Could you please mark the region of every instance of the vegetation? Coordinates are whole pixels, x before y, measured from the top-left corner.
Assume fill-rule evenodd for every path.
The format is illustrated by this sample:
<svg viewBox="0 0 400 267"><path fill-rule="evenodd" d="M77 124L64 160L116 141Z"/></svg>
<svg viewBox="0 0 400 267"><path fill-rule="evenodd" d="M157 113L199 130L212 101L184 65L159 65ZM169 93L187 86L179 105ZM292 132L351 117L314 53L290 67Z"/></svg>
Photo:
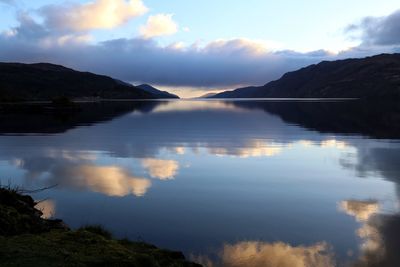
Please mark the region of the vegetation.
<svg viewBox="0 0 400 267"><path fill-rule="evenodd" d="M118 240L113 238L110 232L99 226L85 226L75 231L71 230L60 220L50 220L41 218L42 212L35 208L36 203L30 196L22 195L20 189L0 188L0 260L1 266L86 266L135 266L158 267L169 266L173 267L200 266L196 264L186 261L182 253L160 249L154 246L141 242L132 242L128 240Z"/></svg>
<svg viewBox="0 0 400 267"><path fill-rule="evenodd" d="M374 98L383 98L385 99L400 98L400 54L383 54L375 56L359 59L349 59L333 61L326 61L284 74L280 79L270 82L263 86L257 87L249 87L223 92L210 97L215 98Z"/></svg>
<svg viewBox="0 0 400 267"><path fill-rule="evenodd" d="M71 99L65 96L59 96L61 97L56 97L52 99L52 104L56 107L73 107L75 104Z"/></svg>
<svg viewBox="0 0 400 267"><path fill-rule="evenodd" d="M0 63L0 102L37 101L50 101L55 98L66 97L71 99L80 98L124 99L148 99L157 98L156 96L141 89L106 76L93 74L94 73L76 71L62 66L46 63L32 64L10 63Z"/></svg>

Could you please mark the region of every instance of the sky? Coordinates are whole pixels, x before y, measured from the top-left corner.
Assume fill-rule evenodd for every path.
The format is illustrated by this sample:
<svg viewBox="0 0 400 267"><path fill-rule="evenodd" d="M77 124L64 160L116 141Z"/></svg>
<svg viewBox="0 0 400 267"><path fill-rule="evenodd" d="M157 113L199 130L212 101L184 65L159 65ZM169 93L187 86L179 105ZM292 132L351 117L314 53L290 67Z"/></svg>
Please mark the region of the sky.
<svg viewBox="0 0 400 267"><path fill-rule="evenodd" d="M0 61L29 63L44 62L59 64L79 70L103 74L135 84L148 83L161 89L165 89L184 97L188 97L251 85L261 85L278 78L286 72L325 60L333 60L351 57L361 57L384 53L400 52L400 2L393 0L337 0L333 1L307 0L298 1L288 0L275 1L259 0L211 0L193 1L171 0L165 1L153 0L0 0Z"/></svg>

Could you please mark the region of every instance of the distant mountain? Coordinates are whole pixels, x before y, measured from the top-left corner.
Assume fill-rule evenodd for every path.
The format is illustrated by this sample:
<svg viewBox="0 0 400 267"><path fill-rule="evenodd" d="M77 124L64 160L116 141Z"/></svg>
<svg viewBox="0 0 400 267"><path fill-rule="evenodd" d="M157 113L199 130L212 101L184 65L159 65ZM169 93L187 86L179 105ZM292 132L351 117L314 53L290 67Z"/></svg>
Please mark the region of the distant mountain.
<svg viewBox="0 0 400 267"><path fill-rule="evenodd" d="M217 93L212 92L210 93L209 93L202 95L198 97L195 98L210 98L216 95Z"/></svg>
<svg viewBox="0 0 400 267"><path fill-rule="evenodd" d="M51 100L58 97L78 98L97 97L105 99L151 99L158 98L159 96L118 80L106 76L93 74L94 73L76 71L59 65L44 63L32 64L10 63L0 63L0 101L22 101Z"/></svg>
<svg viewBox="0 0 400 267"><path fill-rule="evenodd" d="M263 86L241 88L231 91L223 92L211 97L214 98L372 98L376 97L385 98L400 98L400 54L384 54L360 59L350 59L334 61L324 61L318 64L309 66L296 71L286 73L280 79L270 82Z"/></svg>
<svg viewBox="0 0 400 267"><path fill-rule="evenodd" d="M169 98L178 99L180 98L176 95L170 93L166 91L162 91L150 85L146 84L142 84L142 85L135 86L156 96L158 98Z"/></svg>

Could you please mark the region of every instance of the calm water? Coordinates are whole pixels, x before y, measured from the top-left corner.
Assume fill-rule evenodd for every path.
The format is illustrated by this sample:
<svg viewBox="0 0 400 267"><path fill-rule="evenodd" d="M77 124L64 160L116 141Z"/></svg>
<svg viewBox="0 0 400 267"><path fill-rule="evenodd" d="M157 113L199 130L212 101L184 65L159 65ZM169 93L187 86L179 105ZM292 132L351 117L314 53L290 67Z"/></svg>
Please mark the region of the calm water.
<svg viewBox="0 0 400 267"><path fill-rule="evenodd" d="M400 219L396 216L399 210L400 154L399 131L400 112L396 105L368 105L354 101L339 102L253 101L179 101L163 102L152 102L88 104L75 114L54 114L50 112L23 114L1 114L0 119L0 172L4 184L10 181L27 189L58 185L54 188L34 195L35 199L47 199L40 204L46 216L61 218L73 228L88 224L102 224L118 237L146 241L162 247L183 251L190 258L209 266L330 266L399 266Z"/></svg>

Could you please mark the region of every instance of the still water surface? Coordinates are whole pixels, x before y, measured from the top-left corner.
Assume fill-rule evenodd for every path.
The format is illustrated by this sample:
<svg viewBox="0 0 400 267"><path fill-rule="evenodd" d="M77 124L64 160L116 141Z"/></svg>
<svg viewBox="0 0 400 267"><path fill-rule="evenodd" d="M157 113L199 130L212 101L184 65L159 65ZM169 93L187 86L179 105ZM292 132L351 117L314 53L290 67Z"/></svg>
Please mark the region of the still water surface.
<svg viewBox="0 0 400 267"><path fill-rule="evenodd" d="M257 101L170 101L90 104L77 114L71 115L38 114L0 115L0 171L3 182L11 181L28 189L58 185L54 188L34 195L35 199L47 199L40 204L46 216L61 218L73 228L88 224L101 224L119 237L146 241L161 247L183 251L187 257L209 266L396 266L399 262L399 208L400 156L399 112L395 110L372 108L354 101L339 102Z"/></svg>

